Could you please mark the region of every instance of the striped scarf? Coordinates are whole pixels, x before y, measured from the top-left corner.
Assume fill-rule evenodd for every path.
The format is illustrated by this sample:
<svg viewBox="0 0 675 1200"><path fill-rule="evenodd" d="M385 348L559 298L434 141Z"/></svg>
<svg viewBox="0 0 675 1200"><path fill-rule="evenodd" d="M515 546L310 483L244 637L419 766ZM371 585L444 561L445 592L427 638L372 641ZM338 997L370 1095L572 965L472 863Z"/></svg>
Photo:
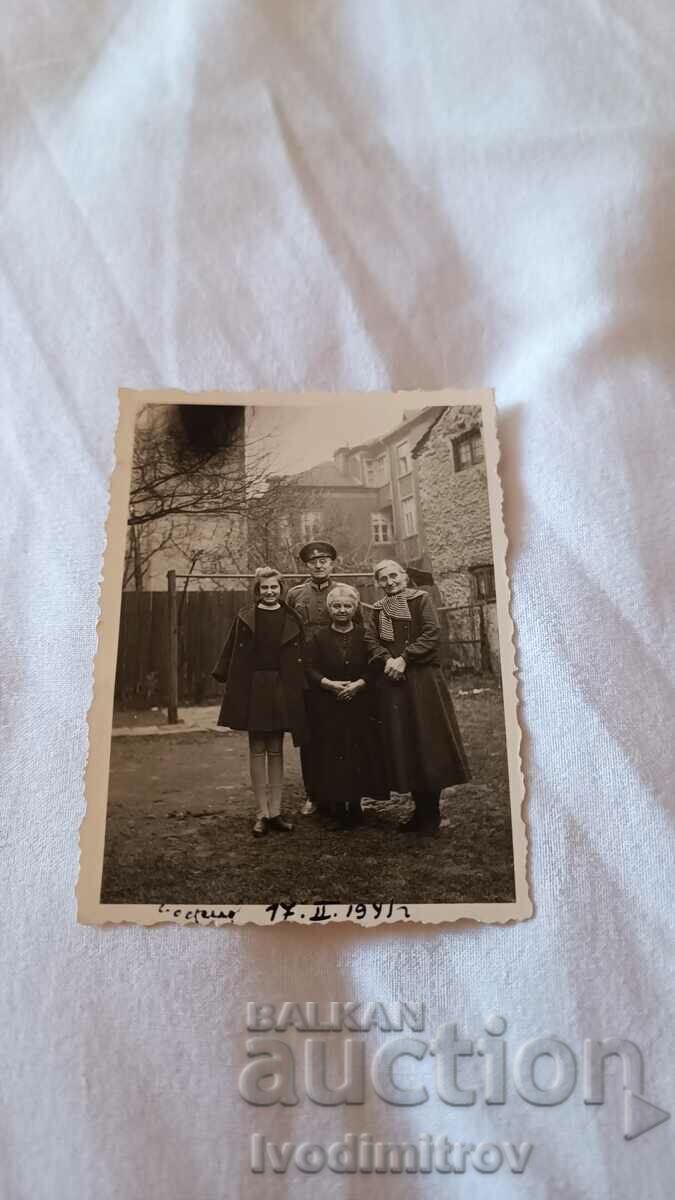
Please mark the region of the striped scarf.
<svg viewBox="0 0 675 1200"><path fill-rule="evenodd" d="M394 634L393 619L410 620L411 616L408 601L422 595L422 590L408 587L395 595L387 596L375 602L372 608L380 613L379 622L379 636L382 641L394 642Z"/></svg>

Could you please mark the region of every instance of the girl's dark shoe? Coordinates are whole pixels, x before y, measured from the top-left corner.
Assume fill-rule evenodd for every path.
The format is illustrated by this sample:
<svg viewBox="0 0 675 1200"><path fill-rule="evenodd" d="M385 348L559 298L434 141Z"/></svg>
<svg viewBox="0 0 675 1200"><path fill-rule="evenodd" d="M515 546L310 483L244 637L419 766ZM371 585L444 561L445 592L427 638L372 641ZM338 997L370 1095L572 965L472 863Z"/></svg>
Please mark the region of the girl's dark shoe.
<svg viewBox="0 0 675 1200"><path fill-rule="evenodd" d="M422 831L422 824L419 812L415 811L410 817L400 822L398 828L400 833L416 833Z"/></svg>
<svg viewBox="0 0 675 1200"><path fill-rule="evenodd" d="M439 825L432 822L428 822L421 826L418 831L423 836L436 838L440 836L440 829Z"/></svg>
<svg viewBox="0 0 675 1200"><path fill-rule="evenodd" d="M282 816L278 815L279 816L269 817L267 824L269 829L278 832L289 833L293 831L293 824L285 820Z"/></svg>
<svg viewBox="0 0 675 1200"><path fill-rule="evenodd" d="M257 818L253 828L253 836L257 838L264 836L268 833L268 819L262 816Z"/></svg>

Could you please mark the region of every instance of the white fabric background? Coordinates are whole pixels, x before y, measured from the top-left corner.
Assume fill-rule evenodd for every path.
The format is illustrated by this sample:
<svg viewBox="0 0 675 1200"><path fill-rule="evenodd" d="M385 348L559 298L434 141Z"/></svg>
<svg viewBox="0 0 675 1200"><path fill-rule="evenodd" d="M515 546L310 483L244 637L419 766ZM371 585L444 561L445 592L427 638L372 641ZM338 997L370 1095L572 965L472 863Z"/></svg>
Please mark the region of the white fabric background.
<svg viewBox="0 0 675 1200"><path fill-rule="evenodd" d="M550 1031L579 1051L584 1036L633 1036L646 1054L646 1095L667 1108L675 1107L672 1030L674 577L673 373L675 369L675 10L669 0L439 0L131 1L52 5L6 0L3 15L1 312L4 425L2 560L2 1018L0 1196L14 1200L215 1200L235 1196L412 1196L669 1198L673 1190L672 1123L627 1144L620 1135L618 1078L603 1109L585 1109L579 1088L560 1109L531 1109L512 1095L506 1108L451 1110L435 1100L420 1108L251 1110L237 1096L245 999L426 998L432 1026L452 1017L476 1037L490 1011L508 1018L510 1045ZM118 386L248 389L431 388L448 384L495 386L498 398L522 696L535 918L517 928L195 930L78 927L73 914L99 575ZM349 1128L399 1140L424 1130L470 1140L530 1139L536 1145L525 1175L373 1178L250 1175L244 1142L253 1128L275 1137L331 1141Z"/></svg>

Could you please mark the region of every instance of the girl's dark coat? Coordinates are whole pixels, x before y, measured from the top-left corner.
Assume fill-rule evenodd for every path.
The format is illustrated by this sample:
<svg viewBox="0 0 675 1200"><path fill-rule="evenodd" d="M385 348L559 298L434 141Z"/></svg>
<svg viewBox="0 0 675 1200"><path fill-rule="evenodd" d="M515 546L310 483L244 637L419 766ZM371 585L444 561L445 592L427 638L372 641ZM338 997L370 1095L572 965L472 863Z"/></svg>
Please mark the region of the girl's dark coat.
<svg viewBox="0 0 675 1200"><path fill-rule="evenodd" d="M248 726L249 703L255 651L255 606L251 605L240 612L233 622L221 655L212 673L215 679L227 685L217 724L238 730L246 730ZM284 604L285 618L281 640L280 675L286 701L291 734L296 745L303 745L309 738L304 698L307 683L305 673L304 650L305 643L303 630L298 617Z"/></svg>

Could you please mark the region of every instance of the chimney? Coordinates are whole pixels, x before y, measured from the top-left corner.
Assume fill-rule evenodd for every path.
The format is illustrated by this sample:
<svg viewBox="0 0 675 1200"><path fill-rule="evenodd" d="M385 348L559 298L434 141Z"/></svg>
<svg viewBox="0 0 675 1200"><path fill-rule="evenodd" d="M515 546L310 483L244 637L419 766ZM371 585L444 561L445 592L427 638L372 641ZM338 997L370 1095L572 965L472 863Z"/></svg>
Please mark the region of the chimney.
<svg viewBox="0 0 675 1200"><path fill-rule="evenodd" d="M348 463L351 456L351 452L350 447L346 446L337 449L334 453L333 457L336 468L341 474L345 475L349 474Z"/></svg>

